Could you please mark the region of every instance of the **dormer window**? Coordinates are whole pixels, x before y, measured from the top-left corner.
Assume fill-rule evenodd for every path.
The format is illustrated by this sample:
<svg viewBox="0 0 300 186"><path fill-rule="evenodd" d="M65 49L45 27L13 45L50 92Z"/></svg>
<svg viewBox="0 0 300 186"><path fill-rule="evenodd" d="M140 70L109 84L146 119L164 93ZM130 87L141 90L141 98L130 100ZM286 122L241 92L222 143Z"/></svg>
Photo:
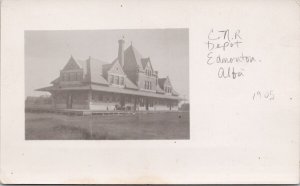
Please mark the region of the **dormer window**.
<svg viewBox="0 0 300 186"><path fill-rule="evenodd" d="M164 90L165 90L166 93L171 93L172 91L171 87L167 86L166 86Z"/></svg>
<svg viewBox="0 0 300 186"><path fill-rule="evenodd" d="M147 76L151 76L152 75L152 71L147 69L146 70L146 74Z"/></svg>
<svg viewBox="0 0 300 186"><path fill-rule="evenodd" d="M124 85L124 77L120 77L120 82L119 80L120 84L120 85Z"/></svg>
<svg viewBox="0 0 300 186"><path fill-rule="evenodd" d="M114 76L114 83L112 83L118 85L119 83L119 76Z"/></svg>
<svg viewBox="0 0 300 186"><path fill-rule="evenodd" d="M75 81L76 79L76 72L70 72L70 81Z"/></svg>
<svg viewBox="0 0 300 186"><path fill-rule="evenodd" d="M83 78L83 76L82 72L77 72L76 79L76 80L81 81Z"/></svg>
<svg viewBox="0 0 300 186"><path fill-rule="evenodd" d="M110 84L115 85L124 86L124 81L125 77L124 76L120 76L111 74L110 73L109 78L108 80Z"/></svg>
<svg viewBox="0 0 300 186"><path fill-rule="evenodd" d="M69 81L69 74L67 73L63 73L62 75L63 79L62 77L63 81Z"/></svg>
<svg viewBox="0 0 300 186"><path fill-rule="evenodd" d="M152 88L152 82L148 81L145 81L144 88L144 89L151 90Z"/></svg>

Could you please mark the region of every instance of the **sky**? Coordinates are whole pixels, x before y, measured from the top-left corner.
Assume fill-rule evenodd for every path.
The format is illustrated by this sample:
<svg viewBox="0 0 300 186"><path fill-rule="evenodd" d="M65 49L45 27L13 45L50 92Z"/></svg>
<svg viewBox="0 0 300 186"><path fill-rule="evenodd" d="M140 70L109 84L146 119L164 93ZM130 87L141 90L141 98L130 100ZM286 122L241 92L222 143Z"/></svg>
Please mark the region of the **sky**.
<svg viewBox="0 0 300 186"><path fill-rule="evenodd" d="M188 29L136 29L126 30L120 29L118 30L73 30L39 31L25 31L25 92L26 96L38 96L48 94L44 92L35 91L35 89L50 86L50 82L59 76L60 70L65 66L71 55L76 59L86 59L90 56L97 59L110 63L118 56L118 40L124 37L125 43L125 50L131 43L140 52L143 57L150 57L153 68L158 71L159 78L169 76L174 89L183 97L189 97L189 40Z"/></svg>

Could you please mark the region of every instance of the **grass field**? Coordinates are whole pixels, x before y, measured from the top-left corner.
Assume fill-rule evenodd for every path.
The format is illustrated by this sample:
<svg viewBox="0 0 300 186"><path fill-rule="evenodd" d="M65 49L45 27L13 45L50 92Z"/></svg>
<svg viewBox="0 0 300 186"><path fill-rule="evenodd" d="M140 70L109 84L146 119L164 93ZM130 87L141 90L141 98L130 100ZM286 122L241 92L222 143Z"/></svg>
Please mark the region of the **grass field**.
<svg viewBox="0 0 300 186"><path fill-rule="evenodd" d="M171 113L146 113L148 114L138 113L133 115L107 116L69 116L46 113L26 113L25 118L25 134L26 140L127 140L150 139L189 139L189 112L173 112Z"/></svg>

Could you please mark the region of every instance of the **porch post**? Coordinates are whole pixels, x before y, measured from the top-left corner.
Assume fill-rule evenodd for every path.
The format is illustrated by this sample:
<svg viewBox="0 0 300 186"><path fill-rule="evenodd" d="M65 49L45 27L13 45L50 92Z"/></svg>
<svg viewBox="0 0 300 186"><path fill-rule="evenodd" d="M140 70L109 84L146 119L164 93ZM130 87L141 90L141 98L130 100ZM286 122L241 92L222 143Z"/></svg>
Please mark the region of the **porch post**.
<svg viewBox="0 0 300 186"><path fill-rule="evenodd" d="M92 100L92 90L88 90L88 109L91 109L91 105L90 107Z"/></svg>
<svg viewBox="0 0 300 186"><path fill-rule="evenodd" d="M137 102L138 96L135 96L134 99L134 109L136 112L137 108Z"/></svg>

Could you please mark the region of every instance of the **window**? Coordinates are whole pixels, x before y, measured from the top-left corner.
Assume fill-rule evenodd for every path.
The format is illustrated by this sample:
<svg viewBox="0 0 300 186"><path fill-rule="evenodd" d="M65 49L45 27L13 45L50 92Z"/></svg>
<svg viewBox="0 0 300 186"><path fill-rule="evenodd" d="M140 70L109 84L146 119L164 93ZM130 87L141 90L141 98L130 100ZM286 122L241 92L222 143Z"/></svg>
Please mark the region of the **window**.
<svg viewBox="0 0 300 186"><path fill-rule="evenodd" d="M164 92L171 93L172 91L171 87L166 86L164 90L166 91Z"/></svg>
<svg viewBox="0 0 300 186"><path fill-rule="evenodd" d="M117 85L119 82L119 77L118 76L114 76L114 82L112 83Z"/></svg>
<svg viewBox="0 0 300 186"><path fill-rule="evenodd" d="M124 77L120 77L120 85L124 85Z"/></svg>
<svg viewBox="0 0 300 186"><path fill-rule="evenodd" d="M76 79L76 73L72 72L70 74L70 81L75 81Z"/></svg>
<svg viewBox="0 0 300 186"><path fill-rule="evenodd" d="M77 72L77 74L76 79L80 81L81 79L82 81L83 76L82 78L82 73L81 72Z"/></svg>
<svg viewBox="0 0 300 186"><path fill-rule="evenodd" d="M146 74L147 76L151 76L152 75L152 71L147 69L146 70Z"/></svg>
<svg viewBox="0 0 300 186"><path fill-rule="evenodd" d="M152 88L152 82L148 81L145 81L144 88L144 89L151 90Z"/></svg>
<svg viewBox="0 0 300 186"><path fill-rule="evenodd" d="M69 80L69 76L68 73L64 73L64 81L68 81Z"/></svg>
<svg viewBox="0 0 300 186"><path fill-rule="evenodd" d="M124 85L125 78L122 76L115 75L109 74L108 79L109 83L111 84L120 85Z"/></svg>
<svg viewBox="0 0 300 186"><path fill-rule="evenodd" d="M65 75L63 72L61 75L63 81L65 81L66 80Z"/></svg>
<svg viewBox="0 0 300 186"><path fill-rule="evenodd" d="M115 76L114 77L114 82L112 83L117 84L118 79L117 78L119 77Z"/></svg>
<svg viewBox="0 0 300 186"><path fill-rule="evenodd" d="M114 76L113 75L109 75L109 83L112 84L113 84Z"/></svg>

